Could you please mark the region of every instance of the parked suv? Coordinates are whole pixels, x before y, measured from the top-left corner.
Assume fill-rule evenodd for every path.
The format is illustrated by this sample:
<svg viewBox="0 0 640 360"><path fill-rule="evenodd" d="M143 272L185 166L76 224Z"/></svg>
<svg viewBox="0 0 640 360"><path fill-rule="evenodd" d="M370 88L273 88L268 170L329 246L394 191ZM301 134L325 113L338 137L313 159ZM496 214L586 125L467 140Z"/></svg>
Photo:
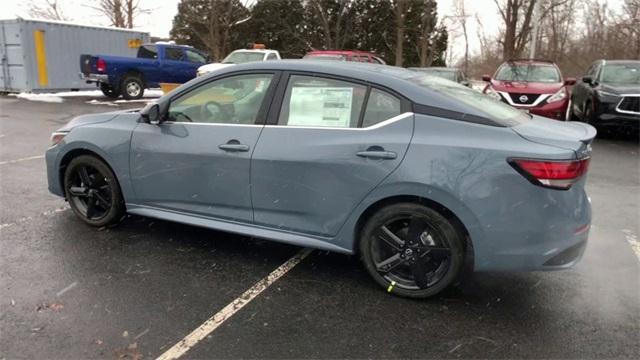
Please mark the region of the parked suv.
<svg viewBox="0 0 640 360"><path fill-rule="evenodd" d="M575 84L576 80L572 77L564 80L558 67L552 61L527 59L521 59L507 61L500 66L492 78L488 75L483 75L483 81L489 82L482 92L517 108L526 110L534 114L558 120L566 120L570 95L568 87Z"/></svg>
<svg viewBox="0 0 640 360"><path fill-rule="evenodd" d="M640 124L640 60L598 60L591 65L579 83L574 87L572 96L571 119L586 122L596 126L621 126L638 128Z"/></svg>

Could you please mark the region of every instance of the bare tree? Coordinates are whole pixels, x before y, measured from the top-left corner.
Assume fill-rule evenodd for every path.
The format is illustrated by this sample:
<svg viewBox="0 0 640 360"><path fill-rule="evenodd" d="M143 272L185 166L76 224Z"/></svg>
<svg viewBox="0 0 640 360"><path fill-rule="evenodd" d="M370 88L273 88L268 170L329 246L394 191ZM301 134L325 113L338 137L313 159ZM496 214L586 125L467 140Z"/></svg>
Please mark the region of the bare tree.
<svg viewBox="0 0 640 360"><path fill-rule="evenodd" d="M499 12L504 22L504 36L501 42L503 46L503 59L506 60L519 57L522 53L529 40L529 36L531 29L531 24L535 2L540 0L494 0L499 10Z"/></svg>
<svg viewBox="0 0 640 360"><path fill-rule="evenodd" d="M351 37L353 19L350 18L350 12L353 0L337 0L333 1L313 0L308 0L308 8L311 12L318 20L321 30L323 41L323 46L328 49L342 49Z"/></svg>
<svg viewBox="0 0 640 360"><path fill-rule="evenodd" d="M466 1L464 0L456 0L453 5L454 9L454 15L449 17L452 21L457 31L461 33L464 40L464 58L463 67L465 74L468 70L469 56L469 39L468 35L467 22L470 15L467 13L465 5Z"/></svg>
<svg viewBox="0 0 640 360"><path fill-rule="evenodd" d="M396 34L395 57L395 66L402 66L403 61L404 43L405 21L405 5L406 7L405 0L395 0L394 5L394 10L396 25Z"/></svg>
<svg viewBox="0 0 640 360"><path fill-rule="evenodd" d="M133 28L135 19L139 14L146 12L139 7L140 0L95 0L94 5L85 5L95 10L108 18L110 25L123 28Z"/></svg>
<svg viewBox="0 0 640 360"><path fill-rule="evenodd" d="M43 0L32 2L29 6L28 12L29 16L31 16L35 18L51 20L57 20L66 21L70 19L65 16L57 0Z"/></svg>

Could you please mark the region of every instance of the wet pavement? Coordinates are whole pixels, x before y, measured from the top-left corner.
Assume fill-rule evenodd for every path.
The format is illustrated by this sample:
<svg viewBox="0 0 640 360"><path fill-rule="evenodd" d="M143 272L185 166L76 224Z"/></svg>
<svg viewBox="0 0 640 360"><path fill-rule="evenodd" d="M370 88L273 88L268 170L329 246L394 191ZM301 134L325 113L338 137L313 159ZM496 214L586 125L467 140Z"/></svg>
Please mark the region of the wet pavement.
<svg viewBox="0 0 640 360"><path fill-rule="evenodd" d="M588 188L593 205L593 227L585 257L574 269L558 272L473 274L437 298L419 301L387 295L370 279L356 258L315 251L187 352L183 358L625 358L640 358L640 253L636 254L631 246L638 243L640 208L640 148L636 136L610 136L595 141ZM48 145L50 133L77 114L139 107L141 103L107 105L104 98L96 105L83 98L66 99L63 103L36 102L0 96L0 359L29 358L118 358L156 358L300 250L300 248L200 228L132 216L116 227L97 229L82 225L63 201L47 192L43 154Z"/></svg>

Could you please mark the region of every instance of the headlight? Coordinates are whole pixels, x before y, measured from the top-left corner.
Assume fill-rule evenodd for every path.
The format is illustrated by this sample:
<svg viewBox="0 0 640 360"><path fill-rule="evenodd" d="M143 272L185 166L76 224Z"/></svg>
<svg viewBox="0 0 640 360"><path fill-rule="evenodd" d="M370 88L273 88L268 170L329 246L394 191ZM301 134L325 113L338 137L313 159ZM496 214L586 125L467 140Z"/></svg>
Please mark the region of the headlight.
<svg viewBox="0 0 640 360"><path fill-rule="evenodd" d="M550 103L560 101L566 98L567 97L567 93L565 89L566 88L561 88L561 89L551 96L547 101L547 103Z"/></svg>
<svg viewBox="0 0 640 360"><path fill-rule="evenodd" d="M597 90L596 93L599 98L616 98L620 96L618 94L605 91L601 90Z"/></svg>
<svg viewBox="0 0 640 360"><path fill-rule="evenodd" d="M50 138L51 144L51 146L54 146L61 142L64 138L69 132L67 131L58 131L52 133Z"/></svg>
<svg viewBox="0 0 640 360"><path fill-rule="evenodd" d="M501 101L502 99L502 97L494 90L490 87L488 87L484 93L486 95L496 100Z"/></svg>

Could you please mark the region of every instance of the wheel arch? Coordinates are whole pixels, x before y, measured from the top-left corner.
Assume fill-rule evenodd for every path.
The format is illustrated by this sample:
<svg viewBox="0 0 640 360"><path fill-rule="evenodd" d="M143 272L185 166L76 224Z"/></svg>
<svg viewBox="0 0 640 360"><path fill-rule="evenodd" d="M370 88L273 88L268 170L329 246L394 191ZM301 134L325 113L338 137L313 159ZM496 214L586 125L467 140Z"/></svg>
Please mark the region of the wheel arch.
<svg viewBox="0 0 640 360"><path fill-rule="evenodd" d="M58 175L61 186L62 191L64 196L66 197L66 191L64 181L64 177L66 169L69 164L73 159L83 155L89 155L94 157L98 159L104 163L109 169L113 174L117 182L119 187L121 188L120 180L118 178L117 174L114 170L110 163L102 156L96 152L86 148L76 148L71 150L64 154L60 161L58 168Z"/></svg>
<svg viewBox="0 0 640 360"><path fill-rule="evenodd" d="M393 204L406 202L410 203L421 204L434 210L451 222L452 224L461 235L465 245L465 252L468 260L473 261L474 255L474 249L472 237L469 231L459 216L448 207L435 200L419 195L394 195L379 199L368 206L360 215L355 224L354 233L354 244L353 248L354 254L359 255L359 246L356 245L360 240L360 235L363 228L369 218L378 210L386 206Z"/></svg>
<svg viewBox="0 0 640 360"><path fill-rule="evenodd" d="M121 85L122 87L122 82L129 76L136 76L140 78L142 82L144 87L146 88L147 84L147 82L144 75L142 71L136 68L128 68L127 70L123 72L118 81Z"/></svg>

